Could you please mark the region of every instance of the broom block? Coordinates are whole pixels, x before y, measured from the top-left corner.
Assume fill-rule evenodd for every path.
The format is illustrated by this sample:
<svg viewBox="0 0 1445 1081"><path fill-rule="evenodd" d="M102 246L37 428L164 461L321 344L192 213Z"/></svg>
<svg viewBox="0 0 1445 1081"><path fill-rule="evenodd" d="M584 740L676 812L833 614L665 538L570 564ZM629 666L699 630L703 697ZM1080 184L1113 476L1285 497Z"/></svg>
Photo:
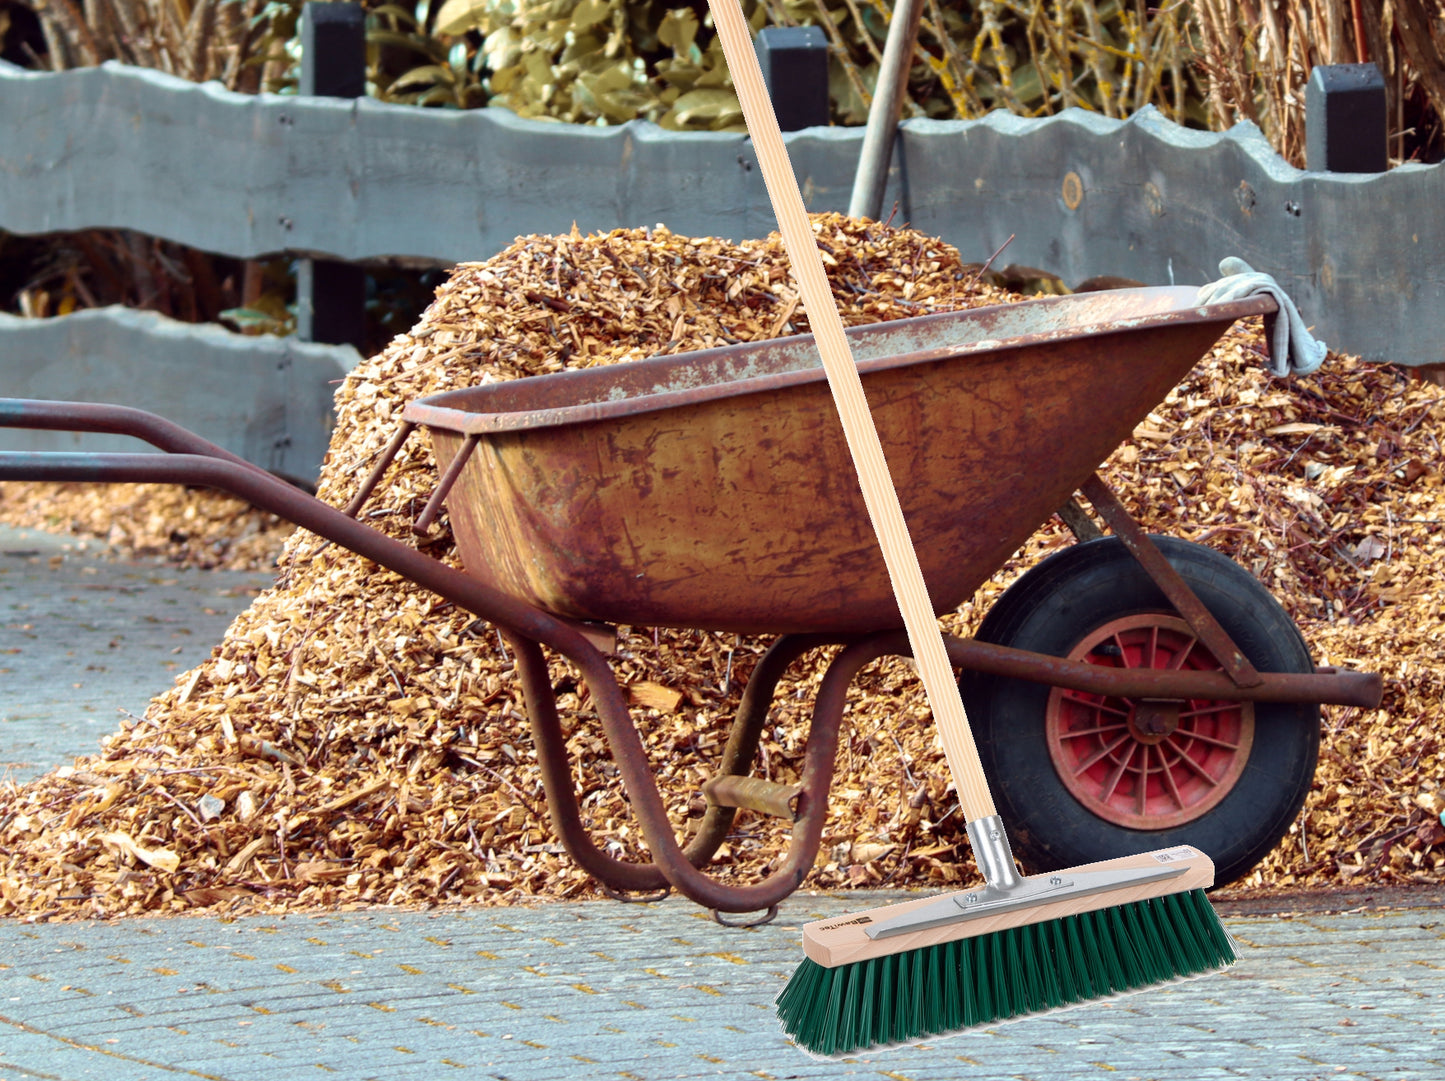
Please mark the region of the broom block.
<svg viewBox="0 0 1445 1081"><path fill-rule="evenodd" d="M1049 902L1045 900L1025 909L964 919L949 924L874 940L865 933L867 925L949 897L962 897L975 890L966 889L943 895L935 894L842 917L812 922L803 927L803 943L805 955L826 969L879 957L934 946L950 941L984 935L1032 923L1046 922L1084 912L1114 907L1154 897L1182 893L1214 884L1214 865L1208 856L1187 845L1069 868L1053 873L1066 877L1074 873L1156 867L1184 868L1182 873L1166 879L1120 887L1095 894Z"/></svg>

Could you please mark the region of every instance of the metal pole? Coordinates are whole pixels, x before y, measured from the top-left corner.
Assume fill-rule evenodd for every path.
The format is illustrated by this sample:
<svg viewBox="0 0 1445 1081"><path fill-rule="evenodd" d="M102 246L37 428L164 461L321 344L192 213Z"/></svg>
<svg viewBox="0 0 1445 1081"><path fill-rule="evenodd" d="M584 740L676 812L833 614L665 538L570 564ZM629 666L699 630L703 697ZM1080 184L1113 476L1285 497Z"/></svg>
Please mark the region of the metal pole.
<svg viewBox="0 0 1445 1081"><path fill-rule="evenodd" d="M904 95L923 6L923 0L898 0L890 23L865 134L848 211L849 217L879 218L900 106Z"/></svg>

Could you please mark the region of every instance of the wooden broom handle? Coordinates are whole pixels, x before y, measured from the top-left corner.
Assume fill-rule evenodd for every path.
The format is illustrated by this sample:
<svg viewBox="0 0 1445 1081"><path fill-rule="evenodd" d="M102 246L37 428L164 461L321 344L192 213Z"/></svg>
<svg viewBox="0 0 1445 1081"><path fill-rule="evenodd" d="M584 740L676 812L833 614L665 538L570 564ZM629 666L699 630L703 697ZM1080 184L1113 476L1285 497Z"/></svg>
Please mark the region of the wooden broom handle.
<svg viewBox="0 0 1445 1081"><path fill-rule="evenodd" d="M864 500L882 551L966 821L970 822L996 813L921 571L805 209L738 0L708 0L791 265L798 284L861 485Z"/></svg>

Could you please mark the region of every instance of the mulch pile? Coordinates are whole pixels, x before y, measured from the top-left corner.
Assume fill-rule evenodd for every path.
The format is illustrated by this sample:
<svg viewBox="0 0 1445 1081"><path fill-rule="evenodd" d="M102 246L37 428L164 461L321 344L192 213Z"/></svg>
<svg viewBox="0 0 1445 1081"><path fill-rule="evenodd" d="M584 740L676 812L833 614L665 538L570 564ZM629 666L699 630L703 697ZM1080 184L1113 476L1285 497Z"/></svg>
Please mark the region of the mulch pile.
<svg viewBox="0 0 1445 1081"><path fill-rule="evenodd" d="M272 568L293 525L219 492L171 485L8 482L0 484L0 524L103 540L111 552L131 558L157 558L171 564L208 569L254 571Z"/></svg>
<svg viewBox="0 0 1445 1081"><path fill-rule="evenodd" d="M214 907L277 908L585 896L595 888L554 843L510 659L494 631L393 574L298 530L280 553L277 582L237 619L211 657L105 742L102 753L0 793L0 912L39 920ZM1149 528L1216 546L1258 576L1298 619L1319 660L1383 671L1388 695L1380 711L1331 709L1315 790L1294 831L1242 887L1445 881L1445 762L1434 717L1445 663L1435 523L1445 518L1439 463L1440 392L1395 370L1333 355L1318 375L1284 382L1263 371L1258 327L1237 326L1110 459L1104 474ZM737 244L655 230L523 238L491 261L460 266L416 327L355 370L337 392L338 422L319 487L321 498L343 505L395 430L406 401L453 387L807 330L778 239ZM814 887L953 884L970 877L966 841L914 673L897 661L869 668L856 684ZM716 764L742 686L766 643L731 635L624 627L616 665L680 832L701 814L698 784ZM915 232L825 215L814 221L844 319L852 324L1014 299L981 282L948 245ZM617 855L643 855L596 721L573 693L560 700L585 818L597 840ZM369 522L413 544L410 524L436 482L426 442L412 440L371 500ZM781 687L758 771L783 782L796 776L818 664ZM746 812L719 861L721 872L744 880L762 874L785 840L783 828ZM1052 520L948 624L965 634L1010 580L1070 536ZM425 550L455 563L447 532Z"/></svg>

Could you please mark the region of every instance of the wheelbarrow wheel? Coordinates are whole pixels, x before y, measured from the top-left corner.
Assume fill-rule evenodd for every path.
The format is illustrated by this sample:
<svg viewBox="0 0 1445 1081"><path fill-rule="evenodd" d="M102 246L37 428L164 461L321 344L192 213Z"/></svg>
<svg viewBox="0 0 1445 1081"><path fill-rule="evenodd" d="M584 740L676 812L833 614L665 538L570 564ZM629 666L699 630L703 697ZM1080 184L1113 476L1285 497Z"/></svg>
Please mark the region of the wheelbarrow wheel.
<svg viewBox="0 0 1445 1081"><path fill-rule="evenodd" d="M1284 837L1309 792L1318 754L1320 729L1318 705L1219 700L1155 701L1080 693L1004 677L965 672L960 684L982 759L1016 852L1033 871L1040 872L1181 844L1192 844L1215 860L1217 885L1241 878ZM995 604L978 630L982 641L1108 666L1221 669L1118 539L1107 537L1070 546L1027 572ZM1152 539L1257 669L1266 672L1311 672L1314 665L1297 627L1271 595L1240 566L1209 548L1165 536Z"/></svg>

